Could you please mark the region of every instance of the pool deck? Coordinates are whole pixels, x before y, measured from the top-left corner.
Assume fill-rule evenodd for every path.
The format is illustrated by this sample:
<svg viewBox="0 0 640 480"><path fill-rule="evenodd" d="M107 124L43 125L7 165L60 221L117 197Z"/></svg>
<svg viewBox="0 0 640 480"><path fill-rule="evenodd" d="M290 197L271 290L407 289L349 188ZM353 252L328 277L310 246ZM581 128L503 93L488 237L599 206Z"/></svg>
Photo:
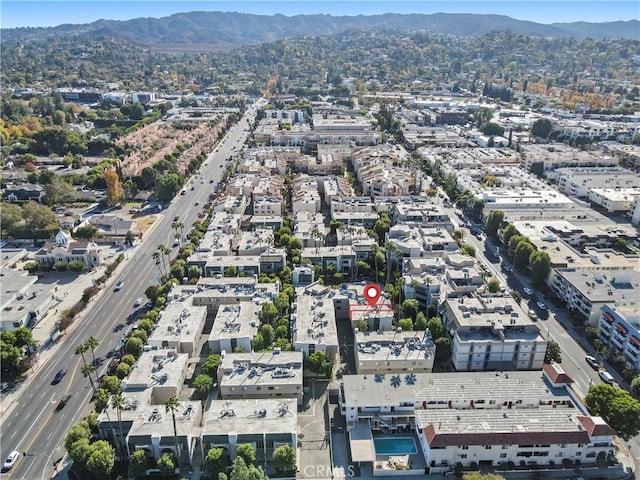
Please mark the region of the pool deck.
<svg viewBox="0 0 640 480"><path fill-rule="evenodd" d="M387 454L379 454L376 451L376 457L375 462L388 462L390 457L395 457L404 455L408 455L409 459L409 464L412 469L423 469L427 466L419 446L419 442L417 436L412 433L405 432L396 435L390 434L373 434L374 444L376 439L396 439L409 438L414 441L415 453L409 454L398 452Z"/></svg>

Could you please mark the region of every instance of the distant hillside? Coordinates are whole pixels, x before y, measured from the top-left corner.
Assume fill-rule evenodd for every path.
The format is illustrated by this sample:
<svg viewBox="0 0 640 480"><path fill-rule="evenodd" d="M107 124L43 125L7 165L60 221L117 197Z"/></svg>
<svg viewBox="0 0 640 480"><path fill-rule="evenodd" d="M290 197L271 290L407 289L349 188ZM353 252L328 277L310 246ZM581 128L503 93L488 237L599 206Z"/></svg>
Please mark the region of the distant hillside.
<svg viewBox="0 0 640 480"><path fill-rule="evenodd" d="M298 15L289 17L280 14L271 16L236 13L212 12L188 12L161 18L139 18L126 21L100 20L89 24L77 25L64 25L46 28L30 28L2 29L2 40L25 40L43 38L49 36L86 36L98 38L114 38L145 45L162 44L206 44L224 47L260 44L286 38L304 36L318 36L339 33L347 30L377 28L412 31L417 30L463 36L478 36L497 30L538 37L615 38L640 39L640 22L636 20L598 23L574 22L547 25L518 20L502 15L456 14L390 14L367 16Z"/></svg>

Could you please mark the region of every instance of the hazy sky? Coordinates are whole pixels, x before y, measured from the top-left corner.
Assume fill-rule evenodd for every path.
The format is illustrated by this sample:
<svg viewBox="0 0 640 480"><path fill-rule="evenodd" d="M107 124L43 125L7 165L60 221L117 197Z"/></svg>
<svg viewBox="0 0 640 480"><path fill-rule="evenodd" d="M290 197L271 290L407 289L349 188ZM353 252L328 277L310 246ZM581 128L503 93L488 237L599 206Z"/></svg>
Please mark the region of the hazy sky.
<svg viewBox="0 0 640 480"><path fill-rule="evenodd" d="M98 19L123 20L140 17L162 17L181 12L206 11L240 12L266 15L281 14L289 16L299 14L324 13L334 15L366 15L388 13L477 13L506 15L516 19L545 23L580 21L597 22L640 19L640 0L590 1L577 0L561 1L546 0L530 1L521 0L499 1L450 1L446 0L432 1L413 0L397 1L366 0L338 1L289 0L279 1L260 0L248 1L242 0L217 2L213 1L143 0L132 1L124 0L69 0L65 1L49 0L0 0L0 27L5 28L28 26L54 26L66 23L89 23Z"/></svg>

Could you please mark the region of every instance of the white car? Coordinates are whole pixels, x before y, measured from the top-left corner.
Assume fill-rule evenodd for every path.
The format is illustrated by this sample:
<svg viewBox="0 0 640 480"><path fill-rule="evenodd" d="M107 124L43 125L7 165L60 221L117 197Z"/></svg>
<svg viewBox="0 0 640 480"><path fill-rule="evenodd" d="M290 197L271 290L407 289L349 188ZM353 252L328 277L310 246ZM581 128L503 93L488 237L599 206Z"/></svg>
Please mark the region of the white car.
<svg viewBox="0 0 640 480"><path fill-rule="evenodd" d="M8 456L3 465L3 471L7 471L11 469L15 464L19 458L20 454L18 451L12 451Z"/></svg>
<svg viewBox="0 0 640 480"><path fill-rule="evenodd" d="M532 295L533 293L532 289L528 288L529 287L524 287L523 289L524 293L528 295Z"/></svg>
<svg viewBox="0 0 640 480"><path fill-rule="evenodd" d="M139 298L137 298L134 303L134 307L138 307L139 306L143 303L144 299L141 297Z"/></svg>
<svg viewBox="0 0 640 480"><path fill-rule="evenodd" d="M539 301L536 303L539 309L544 310L546 309L546 305L543 302Z"/></svg>

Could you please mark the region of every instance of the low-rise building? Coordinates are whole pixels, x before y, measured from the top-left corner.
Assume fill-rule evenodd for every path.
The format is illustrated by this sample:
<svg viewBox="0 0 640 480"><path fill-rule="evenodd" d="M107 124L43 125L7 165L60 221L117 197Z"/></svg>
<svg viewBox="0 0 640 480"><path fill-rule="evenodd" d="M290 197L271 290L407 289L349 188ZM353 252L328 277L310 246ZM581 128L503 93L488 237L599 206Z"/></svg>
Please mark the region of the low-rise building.
<svg viewBox="0 0 640 480"><path fill-rule="evenodd" d="M387 470L396 463L403 463L415 474L449 474L458 463L464 468L476 468L481 464L497 470L510 463L535 469L542 465L562 465L573 473L576 459L584 465L595 466L597 462L611 459L614 451L613 439L615 432L599 417L589 415L579 397L570 387L571 379L556 365L545 365L544 371L439 373L375 374L345 376L339 392L339 401L349 435L348 444L353 462L371 464L374 470ZM621 464L613 462L612 476L622 471Z"/></svg>
<svg viewBox="0 0 640 480"><path fill-rule="evenodd" d="M11 269L3 269L0 296L0 330L10 332L19 328L35 326L47 313L56 302L56 297L57 286L49 284L37 283L39 277L31 275L24 271L18 271Z"/></svg>
<svg viewBox="0 0 640 480"><path fill-rule="evenodd" d="M292 342L295 350L302 352L305 358L314 352L322 351L330 361L338 356L338 339L333 300L335 293L329 286L325 286L318 283L314 283L303 287L296 289L296 299L292 306L291 320L292 324Z"/></svg>
<svg viewBox="0 0 640 480"><path fill-rule="evenodd" d="M435 355L435 345L429 330L423 331L402 331L402 329L396 329L384 331L359 331L356 327L354 335L354 351L356 370L357 374L386 374L412 372L416 373L432 371Z"/></svg>
<svg viewBox="0 0 640 480"><path fill-rule="evenodd" d="M96 267L101 264L103 257L97 244L91 241L73 241L68 234L60 230L56 236L54 242L46 242L34 255L35 262L41 265L48 265L52 266L59 262L64 262L81 261L87 268Z"/></svg>
<svg viewBox="0 0 640 480"><path fill-rule="evenodd" d="M298 403L302 403L303 357L302 352L283 352L275 347L272 351L264 352L236 353L225 354L218 369L218 381L221 399L280 398L295 398Z"/></svg>
<svg viewBox="0 0 640 480"><path fill-rule="evenodd" d="M213 448L221 448L233 459L237 454L237 446L244 444L250 444L256 454L256 463L264 468L272 461L273 451L281 445L290 445L297 453L297 422L298 418L295 398L270 399L262 398L254 399L213 400L204 416L200 442L202 458L206 457L207 452Z"/></svg>
<svg viewBox="0 0 640 480"><path fill-rule="evenodd" d="M183 387L189 364L189 355L185 353L178 353L173 349L163 349L144 351L133 366L129 376L122 383L123 392L134 392L149 391L148 400L150 404L163 405L168 398L179 395Z"/></svg>
<svg viewBox="0 0 640 480"><path fill-rule="evenodd" d="M253 338L258 332L260 325L260 320L259 316L262 306L262 302L259 298L254 301L243 301L236 305L223 305L218 309L211 332L208 338L209 350L214 353L219 353L223 352L234 353L239 347L245 352L251 352L251 342Z"/></svg>
<svg viewBox="0 0 640 480"><path fill-rule="evenodd" d="M147 343L149 346L157 348L170 348L174 349L179 353L184 353L193 354L200 351L203 342L202 333L207 315L207 308L200 306L196 306L189 300L182 302L170 302L157 320L156 327L148 338Z"/></svg>
<svg viewBox="0 0 640 480"><path fill-rule="evenodd" d="M452 340L452 364L457 371L498 370L534 370L542 367L546 350L547 342L540 332L537 325L511 296L477 296L472 298L446 298L439 308L445 332Z"/></svg>

